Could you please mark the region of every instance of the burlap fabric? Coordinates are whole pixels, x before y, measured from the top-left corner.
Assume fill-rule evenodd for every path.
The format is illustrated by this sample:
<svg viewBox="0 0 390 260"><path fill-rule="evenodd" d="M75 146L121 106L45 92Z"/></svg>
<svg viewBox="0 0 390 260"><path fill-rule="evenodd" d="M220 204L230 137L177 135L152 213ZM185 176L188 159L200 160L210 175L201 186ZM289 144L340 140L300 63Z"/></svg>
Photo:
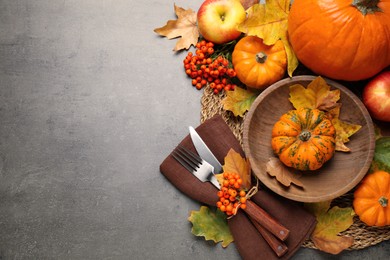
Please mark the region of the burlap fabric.
<svg viewBox="0 0 390 260"><path fill-rule="evenodd" d="M201 101L201 123L217 114L220 114L230 128L233 133L242 146L243 126L243 122L245 118L236 117L230 112L224 110L220 101L226 96L223 94L215 95L208 86L204 91ZM354 244L348 249L351 250L362 249L390 239L390 226L384 227L370 227L361 222L357 216L355 216L353 225L342 234L344 235L354 237ZM332 205L336 205L342 207L351 207L353 199L353 190L348 193L340 197L333 200ZM312 248L317 249L310 239L303 243L303 247Z"/></svg>

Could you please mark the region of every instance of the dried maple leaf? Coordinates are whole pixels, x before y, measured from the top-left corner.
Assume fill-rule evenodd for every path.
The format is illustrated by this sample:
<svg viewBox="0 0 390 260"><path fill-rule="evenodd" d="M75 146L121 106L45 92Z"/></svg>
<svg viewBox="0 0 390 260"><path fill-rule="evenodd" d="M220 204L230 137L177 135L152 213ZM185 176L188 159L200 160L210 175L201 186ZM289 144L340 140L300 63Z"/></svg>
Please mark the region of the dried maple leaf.
<svg viewBox="0 0 390 260"><path fill-rule="evenodd" d="M344 250L348 248L353 244L354 240L352 237L342 236L337 235L343 231L347 230L353 223L353 217L355 213L351 207L343 208L336 206L330 209L329 210L331 201L324 201L326 202L314 203L306 203L305 207L316 216L317 222L315 229L311 235L311 238L317 248L328 253L337 254Z"/></svg>
<svg viewBox="0 0 390 260"><path fill-rule="evenodd" d="M303 184L296 178L300 175L294 170L289 168L282 164L280 160L276 158L272 157L271 157L267 163L266 166L266 170L268 174L276 178L277 181L283 185L287 187L289 187L292 183L296 185L296 186L303 187Z"/></svg>
<svg viewBox="0 0 390 260"><path fill-rule="evenodd" d="M328 117L330 117L333 125L335 127L336 131L336 148L335 146L336 151L346 152L350 152L351 150L344 144L349 141L349 137L350 137L362 128L361 127L360 125L353 124L346 122L343 121L339 119L340 111L340 106L336 107L328 112Z"/></svg>
<svg viewBox="0 0 390 260"><path fill-rule="evenodd" d="M222 247L227 247L234 240L226 220L226 215L222 212L218 210L214 213L209 208L205 206L201 206L200 211L191 211L190 215L188 219L193 225L191 232L196 236L203 236L207 240L211 240L216 243L221 242Z"/></svg>
<svg viewBox="0 0 390 260"><path fill-rule="evenodd" d="M242 180L242 187L244 188L249 189L251 185L251 167L248 159L246 158L241 157L241 155L232 149L230 149L228 153L225 157L224 159L223 172L235 173L239 174ZM220 180L221 180L219 176L218 178Z"/></svg>
<svg viewBox="0 0 390 260"><path fill-rule="evenodd" d="M340 98L340 90L330 90L330 87L323 78L319 76L308 84L307 88L306 88L299 84L297 84L290 86L290 95L289 99L290 101L296 109L303 107L310 108L314 109L314 108L322 110L327 111L336 107L341 104L337 103Z"/></svg>
<svg viewBox="0 0 390 260"><path fill-rule="evenodd" d="M176 37L181 37L177 42L173 50L176 51L184 49L189 49L191 45L195 46L197 42L199 37L199 33L197 25L197 13L190 9L186 10L178 6L174 5L175 12L178 18L177 20L169 20L165 26L158 28L154 29L154 32L169 39L178 38Z"/></svg>
<svg viewBox="0 0 390 260"><path fill-rule="evenodd" d="M290 0L267 0L265 4L256 4L247 9L247 18L243 23L238 26L238 30L248 35L260 37L266 45L274 45L278 40L282 40L287 54L288 64L288 72L289 76L292 76L293 71L298 67L298 60L289 42L287 29L288 25L288 18L290 7Z"/></svg>
<svg viewBox="0 0 390 260"><path fill-rule="evenodd" d="M251 105L258 95L258 93L256 92L237 87L234 91L227 91L226 97L221 101L225 110L228 110L233 112L234 116L238 116L243 117L244 113L249 109Z"/></svg>

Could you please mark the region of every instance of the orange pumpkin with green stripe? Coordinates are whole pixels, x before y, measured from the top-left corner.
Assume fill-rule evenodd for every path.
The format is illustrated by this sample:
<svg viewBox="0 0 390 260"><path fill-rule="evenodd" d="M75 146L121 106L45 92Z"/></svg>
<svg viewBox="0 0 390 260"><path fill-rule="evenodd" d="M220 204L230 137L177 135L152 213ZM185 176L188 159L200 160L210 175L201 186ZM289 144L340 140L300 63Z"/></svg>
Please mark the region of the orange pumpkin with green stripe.
<svg viewBox="0 0 390 260"><path fill-rule="evenodd" d="M318 170L322 165L333 157L335 150L335 128L324 112L317 109L301 108L296 110L292 110L284 114L274 126L272 132L272 148L274 152L285 165L302 171L313 170Z"/></svg>

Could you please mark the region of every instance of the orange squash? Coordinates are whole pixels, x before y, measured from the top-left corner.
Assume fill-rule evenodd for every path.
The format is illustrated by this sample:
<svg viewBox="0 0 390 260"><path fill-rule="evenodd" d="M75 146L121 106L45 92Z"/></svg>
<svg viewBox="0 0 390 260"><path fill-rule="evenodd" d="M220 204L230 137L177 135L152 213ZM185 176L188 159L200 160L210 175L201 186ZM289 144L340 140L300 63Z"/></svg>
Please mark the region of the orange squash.
<svg viewBox="0 0 390 260"><path fill-rule="evenodd" d="M333 157L335 150L335 129L331 122L326 116L324 112L317 109L301 108L296 110L292 110L283 115L275 124L272 131L272 148L274 152L285 165L302 171L319 169L324 163Z"/></svg>
<svg viewBox="0 0 390 260"><path fill-rule="evenodd" d="M356 214L358 215L361 221L370 226L383 226L390 225L390 207L389 203L390 195L390 173L383 171L375 171L374 173L366 175L355 191L354 194L353 206Z"/></svg>
<svg viewBox="0 0 390 260"><path fill-rule="evenodd" d="M335 79L352 81L366 79L373 76L390 65L390 0L294 0L291 7L288 20L288 30L289 40L300 62L317 74Z"/></svg>
<svg viewBox="0 0 390 260"><path fill-rule="evenodd" d="M287 57L283 43L279 40L273 45L269 46L264 44L261 38L254 36L245 36L236 44L232 54L232 62L238 78L244 84L249 87L259 89L263 89L284 77L286 69Z"/></svg>

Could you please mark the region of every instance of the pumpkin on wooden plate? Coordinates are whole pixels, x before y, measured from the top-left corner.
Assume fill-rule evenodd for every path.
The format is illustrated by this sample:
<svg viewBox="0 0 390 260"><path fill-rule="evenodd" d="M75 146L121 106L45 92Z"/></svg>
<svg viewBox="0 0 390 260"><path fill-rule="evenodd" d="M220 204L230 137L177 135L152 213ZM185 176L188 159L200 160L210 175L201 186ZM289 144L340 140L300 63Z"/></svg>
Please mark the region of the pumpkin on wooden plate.
<svg viewBox="0 0 390 260"><path fill-rule="evenodd" d="M301 108L296 110L292 110L284 114L275 124L272 131L272 138L271 142L274 153L278 155L280 160L287 166L303 171L319 169L324 163L333 157L335 150L335 136L336 132L334 127L324 112L317 109Z"/></svg>
<svg viewBox="0 0 390 260"><path fill-rule="evenodd" d="M390 0L293 0L288 20L288 32L289 40L299 60L307 67L318 74L335 79L352 81L366 79L373 76L390 65Z"/></svg>

